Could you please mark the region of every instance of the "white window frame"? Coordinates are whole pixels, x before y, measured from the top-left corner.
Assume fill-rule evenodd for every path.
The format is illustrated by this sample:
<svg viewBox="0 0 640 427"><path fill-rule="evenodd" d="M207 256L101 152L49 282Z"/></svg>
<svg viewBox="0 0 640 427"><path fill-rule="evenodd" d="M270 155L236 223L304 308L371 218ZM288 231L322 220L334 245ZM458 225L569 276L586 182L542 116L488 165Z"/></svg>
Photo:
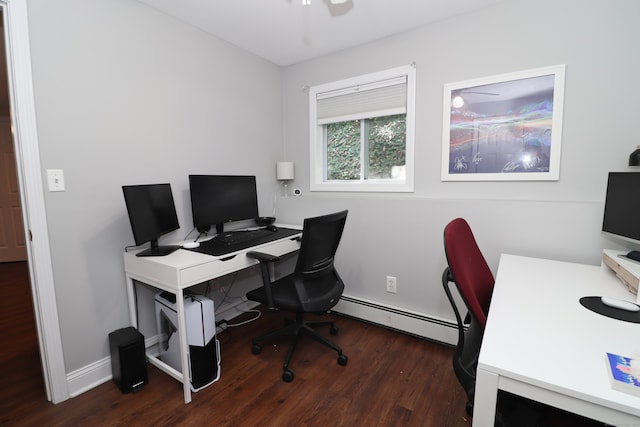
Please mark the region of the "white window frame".
<svg viewBox="0 0 640 427"><path fill-rule="evenodd" d="M310 87L309 92L310 165L310 191L379 192L414 192L414 145L415 111L415 65L404 66ZM367 179L343 181L330 181L326 179L326 157L324 127L318 120L318 100L330 92L336 93L345 93L351 91L356 91L364 87L377 87L381 82L390 81L396 79L406 79L406 150L405 154L406 170L405 179ZM352 114L344 117L344 121L359 118ZM384 115L399 114L392 110L388 110Z"/></svg>

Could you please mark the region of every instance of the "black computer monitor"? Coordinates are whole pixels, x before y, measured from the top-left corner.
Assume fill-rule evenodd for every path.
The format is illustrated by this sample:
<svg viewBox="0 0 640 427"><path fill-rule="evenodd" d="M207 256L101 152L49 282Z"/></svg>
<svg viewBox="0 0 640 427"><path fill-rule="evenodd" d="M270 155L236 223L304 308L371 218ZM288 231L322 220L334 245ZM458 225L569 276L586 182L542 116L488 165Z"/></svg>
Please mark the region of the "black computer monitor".
<svg viewBox="0 0 640 427"><path fill-rule="evenodd" d="M150 185L135 185L122 187L129 218L136 246L138 246L150 241L150 248L137 254L137 256L158 256L167 255L180 247L178 246L159 246L158 241L159 237L179 228L179 224L171 189L170 184L152 184Z"/></svg>
<svg viewBox="0 0 640 427"><path fill-rule="evenodd" d="M218 234L223 232L224 223L252 219L256 219L258 215L258 208L256 184L256 176L226 175L190 175L189 179L193 219L194 226L201 234L209 231L211 225L215 225Z"/></svg>
<svg viewBox="0 0 640 427"><path fill-rule="evenodd" d="M640 173L632 172L609 172L604 211L602 230L607 233L636 243L640 243L640 219L638 215L640 211Z"/></svg>

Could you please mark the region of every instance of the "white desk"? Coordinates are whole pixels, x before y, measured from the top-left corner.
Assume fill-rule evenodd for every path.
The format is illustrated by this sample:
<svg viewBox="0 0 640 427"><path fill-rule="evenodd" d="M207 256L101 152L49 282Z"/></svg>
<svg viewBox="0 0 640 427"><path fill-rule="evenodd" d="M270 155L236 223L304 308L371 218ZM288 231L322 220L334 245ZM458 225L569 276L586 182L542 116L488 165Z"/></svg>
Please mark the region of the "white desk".
<svg viewBox="0 0 640 427"><path fill-rule="evenodd" d="M179 372L147 352L148 361L183 383L184 397L185 403L190 403L191 395L189 375L188 350L184 313L183 291L187 288L230 273L258 264L258 261L247 257L246 252L256 250L279 256L297 251L300 245L296 238L299 234L267 243L258 245L221 256L212 256L188 250L180 249L166 256L156 257L137 257L134 252L124 252L124 260L131 326L137 327L137 304L134 291L135 281L141 282L161 290L167 291L175 294L180 342L182 372ZM289 228L300 228L293 226L285 226Z"/></svg>
<svg viewBox="0 0 640 427"><path fill-rule="evenodd" d="M640 398L611 389L605 362L605 352L629 355L640 352L640 325L608 318L584 308L578 300L583 296L610 296L634 301L634 297L606 266L591 266L502 254L479 358L474 406L473 427L494 426L497 391L500 389L600 421L615 425L640 426Z"/></svg>

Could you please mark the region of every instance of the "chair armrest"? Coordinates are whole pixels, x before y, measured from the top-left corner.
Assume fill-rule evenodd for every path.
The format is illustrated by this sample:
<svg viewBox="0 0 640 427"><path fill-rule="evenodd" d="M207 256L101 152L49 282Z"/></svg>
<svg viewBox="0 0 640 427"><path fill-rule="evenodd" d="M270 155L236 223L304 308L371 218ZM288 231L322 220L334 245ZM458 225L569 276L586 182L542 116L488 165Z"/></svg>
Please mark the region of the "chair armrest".
<svg viewBox="0 0 640 427"><path fill-rule="evenodd" d="M247 257L251 258L256 259L261 262L275 262L280 260L281 259L277 256L261 252L253 251L251 251L246 253Z"/></svg>
<svg viewBox="0 0 640 427"><path fill-rule="evenodd" d="M281 259L277 256L261 252L254 251L246 252L247 257L259 260L259 262L263 284L265 291L267 299L267 307L272 310L275 309L273 298L269 268L271 263L278 261Z"/></svg>

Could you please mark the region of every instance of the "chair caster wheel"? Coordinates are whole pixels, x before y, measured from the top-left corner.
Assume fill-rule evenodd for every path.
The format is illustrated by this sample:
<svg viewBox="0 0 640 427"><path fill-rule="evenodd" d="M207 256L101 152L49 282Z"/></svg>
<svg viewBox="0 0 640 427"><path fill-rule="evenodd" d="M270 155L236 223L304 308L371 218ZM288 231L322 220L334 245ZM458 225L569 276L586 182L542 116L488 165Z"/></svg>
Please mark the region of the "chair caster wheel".
<svg viewBox="0 0 640 427"><path fill-rule="evenodd" d="M337 335L337 334L339 330L337 327L333 326L332 326L329 331L331 335Z"/></svg>
<svg viewBox="0 0 640 427"><path fill-rule="evenodd" d="M289 369L285 369L282 375L282 380L285 382L292 382L294 378L294 372Z"/></svg>
<svg viewBox="0 0 640 427"><path fill-rule="evenodd" d="M251 352L252 350L252 354L256 354L254 355L260 354L261 350L261 346L258 344L253 344L252 347Z"/></svg>
<svg viewBox="0 0 640 427"><path fill-rule="evenodd" d="M348 357L344 354L340 354L338 357L337 361L339 365L344 366L346 366L348 361Z"/></svg>
<svg viewBox="0 0 640 427"><path fill-rule="evenodd" d="M465 406L466 413L471 417L473 416L473 403L469 402L467 402Z"/></svg>
<svg viewBox="0 0 640 427"><path fill-rule="evenodd" d="M474 385L467 393L467 402L465 406L466 411L469 416L472 417L473 415L474 402L475 392Z"/></svg>

